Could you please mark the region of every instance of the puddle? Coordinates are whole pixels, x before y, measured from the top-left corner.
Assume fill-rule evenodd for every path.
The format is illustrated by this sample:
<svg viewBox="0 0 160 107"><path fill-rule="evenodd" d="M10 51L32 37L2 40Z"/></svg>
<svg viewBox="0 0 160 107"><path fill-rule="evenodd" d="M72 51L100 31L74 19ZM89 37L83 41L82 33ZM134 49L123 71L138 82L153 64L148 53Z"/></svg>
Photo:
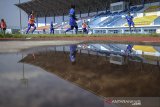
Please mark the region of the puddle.
<svg viewBox="0 0 160 107"><path fill-rule="evenodd" d="M159 46L147 46L127 44L80 44L78 45L59 46L53 47L43 47L35 49L26 50L25 52L29 52L33 54L31 54L26 56L22 61L23 62L31 64L38 66L51 73L55 74L64 79L78 85L84 89L91 91L95 94L100 96L107 97L113 97L111 96L120 97L148 97L152 96L156 97L160 96L160 91L159 93L160 88L158 85L160 82L160 51ZM119 91L115 90L119 89Z"/></svg>
<svg viewBox="0 0 160 107"><path fill-rule="evenodd" d="M0 106L3 107L82 107L80 106L87 107L103 107L103 100L95 95L73 84L58 77L52 73L47 72L38 67L32 66L32 65L19 62L25 55L24 56L20 53L16 54L0 54Z"/></svg>
<svg viewBox="0 0 160 107"><path fill-rule="evenodd" d="M80 44L76 45L40 47L24 50L20 53L4 54L0 54L0 98L0 104L5 107L11 107L9 106L20 107L87 107L118 107L120 104L111 106L103 102L106 101L110 103L111 100L104 100L104 98L111 97L119 98L120 97L124 97L126 98L131 97L140 99L146 103L146 102L151 101L150 104L156 104L155 107L159 107L160 85L160 46L144 46L128 44ZM143 97L154 97L152 98L143 100Z"/></svg>

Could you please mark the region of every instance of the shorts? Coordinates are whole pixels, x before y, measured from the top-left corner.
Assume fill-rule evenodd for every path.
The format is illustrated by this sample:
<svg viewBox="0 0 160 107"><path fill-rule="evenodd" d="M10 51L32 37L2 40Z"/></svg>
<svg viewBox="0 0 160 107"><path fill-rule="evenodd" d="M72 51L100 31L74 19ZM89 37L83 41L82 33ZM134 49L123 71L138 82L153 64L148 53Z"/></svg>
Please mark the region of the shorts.
<svg viewBox="0 0 160 107"><path fill-rule="evenodd" d="M87 32L87 29L85 28L83 28L83 32Z"/></svg>
<svg viewBox="0 0 160 107"><path fill-rule="evenodd" d="M129 27L134 26L134 22L132 21L133 22L128 22L128 25Z"/></svg>
<svg viewBox="0 0 160 107"><path fill-rule="evenodd" d="M28 23L28 26L30 26L34 27L35 25L36 24L32 24Z"/></svg>
<svg viewBox="0 0 160 107"><path fill-rule="evenodd" d="M72 26L77 26L76 20L72 18L70 18L69 25Z"/></svg>
<svg viewBox="0 0 160 107"><path fill-rule="evenodd" d="M2 28L3 31L7 30L5 29L7 28Z"/></svg>

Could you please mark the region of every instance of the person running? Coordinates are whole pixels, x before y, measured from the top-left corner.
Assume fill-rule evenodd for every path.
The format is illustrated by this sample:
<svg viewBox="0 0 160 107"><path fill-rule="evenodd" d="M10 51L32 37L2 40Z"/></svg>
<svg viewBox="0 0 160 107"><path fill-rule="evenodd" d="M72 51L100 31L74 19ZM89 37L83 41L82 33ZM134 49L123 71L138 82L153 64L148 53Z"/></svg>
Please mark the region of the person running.
<svg viewBox="0 0 160 107"><path fill-rule="evenodd" d="M83 34L86 33L84 34L88 34L87 25L86 21L84 19L82 24Z"/></svg>
<svg viewBox="0 0 160 107"><path fill-rule="evenodd" d="M131 15L129 11L127 17L126 15L126 20L127 20L130 31L131 34L132 32L131 26L132 28L132 25L134 29L135 27L133 20L134 17L132 16Z"/></svg>
<svg viewBox="0 0 160 107"><path fill-rule="evenodd" d="M7 26L5 20L3 19L1 19L1 24L0 22L1 29L3 34L5 35L6 30Z"/></svg>
<svg viewBox="0 0 160 107"><path fill-rule="evenodd" d="M53 21L51 21L50 28L50 34L54 34L54 30Z"/></svg>
<svg viewBox="0 0 160 107"><path fill-rule="evenodd" d="M35 18L33 10L29 17L28 26L28 30L27 28L26 34L28 34L28 33L31 28L31 27L35 27L34 28L32 32L33 33L36 29L35 22Z"/></svg>
<svg viewBox="0 0 160 107"><path fill-rule="evenodd" d="M70 28L68 28L65 32L65 33L69 31L74 29L75 28L76 35L78 32L78 26L76 21L77 19L75 13L75 5L71 5L71 8L69 12L70 20L69 22Z"/></svg>

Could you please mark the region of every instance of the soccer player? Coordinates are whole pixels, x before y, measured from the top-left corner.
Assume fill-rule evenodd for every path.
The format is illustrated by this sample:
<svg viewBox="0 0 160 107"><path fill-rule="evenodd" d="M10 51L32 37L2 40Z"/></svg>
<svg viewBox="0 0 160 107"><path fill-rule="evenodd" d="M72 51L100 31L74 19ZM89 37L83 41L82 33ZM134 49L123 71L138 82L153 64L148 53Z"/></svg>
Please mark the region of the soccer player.
<svg viewBox="0 0 160 107"><path fill-rule="evenodd" d="M53 21L51 21L50 28L50 34L54 34L54 30Z"/></svg>
<svg viewBox="0 0 160 107"><path fill-rule="evenodd" d="M1 29L4 35L5 35L6 30L7 26L5 21L3 20L5 19L1 19L1 24L0 22Z"/></svg>
<svg viewBox="0 0 160 107"><path fill-rule="evenodd" d="M134 29L135 27L133 20L133 18L135 17L131 16L130 12L128 12L128 16L126 16L126 20L127 20L130 31L131 34L132 32L131 27L132 25Z"/></svg>
<svg viewBox="0 0 160 107"><path fill-rule="evenodd" d="M70 20L69 22L70 28L68 28L65 32L65 33L69 31L74 29L75 28L76 35L78 32L78 26L76 21L77 19L75 13L75 5L71 5L71 8L69 12Z"/></svg>
<svg viewBox="0 0 160 107"><path fill-rule="evenodd" d="M26 34L28 34L28 33L31 28L31 27L35 27L34 28L32 32L33 33L36 29L35 22L35 18L33 10L29 17L28 26L28 30L27 28Z"/></svg>
<svg viewBox="0 0 160 107"><path fill-rule="evenodd" d="M82 27L83 31L83 35L84 33L88 34L87 25L86 21L84 20L83 19Z"/></svg>

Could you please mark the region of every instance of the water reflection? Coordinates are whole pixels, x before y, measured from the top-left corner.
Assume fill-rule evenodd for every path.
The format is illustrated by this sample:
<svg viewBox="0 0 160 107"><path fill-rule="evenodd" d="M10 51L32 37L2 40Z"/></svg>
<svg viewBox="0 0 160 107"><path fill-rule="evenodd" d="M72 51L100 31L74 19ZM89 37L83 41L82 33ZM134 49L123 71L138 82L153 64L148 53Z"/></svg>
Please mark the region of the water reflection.
<svg viewBox="0 0 160 107"><path fill-rule="evenodd" d="M159 94L160 86L159 88L160 55L160 46L143 46L128 44L77 44L79 45L59 46L39 47L37 48L29 49L17 54L0 54L0 103L2 107L12 107L10 106L19 107L85 107L104 107L103 100L95 95L85 90L90 90L98 95L107 96L147 96L147 97L152 96L159 97L160 93ZM72 82L84 88L85 89L80 88L74 85L69 82ZM70 64L74 62L78 63L74 67ZM33 65L39 66L40 67L31 66ZM44 70L40 69L39 67L43 68Z"/></svg>
<svg viewBox="0 0 160 107"><path fill-rule="evenodd" d="M70 53L69 57L70 55L70 60L72 63L73 64L77 63L76 62L76 58L77 50L77 45L70 45Z"/></svg>
<svg viewBox="0 0 160 107"><path fill-rule="evenodd" d="M24 68L25 64L23 62L22 67L22 78L20 79L22 84L24 87L28 87L28 80L25 76L25 69ZM22 55L22 60L24 57L22 53Z"/></svg>
<svg viewBox="0 0 160 107"><path fill-rule="evenodd" d="M0 106L5 107L83 107L103 107L103 100L100 98L91 93L80 88L62 79L61 79L52 73L47 72L39 68L28 64L20 63L21 58L26 57L26 55L16 54L1 54L0 57L0 97ZM33 57L32 60L34 60ZM26 88L23 87L25 86Z"/></svg>
<svg viewBox="0 0 160 107"><path fill-rule="evenodd" d="M24 58L24 62L26 62L40 67L51 73L55 74L64 79L71 82L77 84L86 90L90 90L96 94L107 97L108 96L127 96L125 97L133 96L131 97L140 96L156 96L156 97L160 95L159 91L160 87L156 87L159 83L159 74L160 68L159 64L160 50L159 46L144 46L132 44L77 44L73 45L63 46L58 46L38 48L34 51L36 59L33 61L33 57L31 50L28 50L28 52L31 52L30 54ZM150 93L152 89L155 92ZM116 92L118 88L120 91ZM73 67L72 64L76 64ZM147 89L144 87L148 87Z"/></svg>
<svg viewBox="0 0 160 107"><path fill-rule="evenodd" d="M64 54L69 53L69 59L72 64L74 64L75 63L77 58L76 57L77 53L80 54L86 54L90 55L103 56L107 58L109 58L109 60L116 59L114 60L125 62L124 64L128 64L127 63L131 61L134 62L138 62L155 65L160 66L160 47L158 46L147 46L131 44L77 44L73 45L67 46L56 46L42 47L26 50L22 53L32 54L33 59L37 58L36 57L35 54L38 53L44 53L45 51L46 55L48 52L52 53L52 52L56 53L57 52L63 52ZM115 63L113 64L117 64L119 63ZM123 64L119 64L122 65L124 65ZM113 62L112 60L111 62Z"/></svg>
<svg viewBox="0 0 160 107"><path fill-rule="evenodd" d="M134 51L132 49L134 45L130 44L128 44L127 49L126 47L125 53L128 55L132 53Z"/></svg>

